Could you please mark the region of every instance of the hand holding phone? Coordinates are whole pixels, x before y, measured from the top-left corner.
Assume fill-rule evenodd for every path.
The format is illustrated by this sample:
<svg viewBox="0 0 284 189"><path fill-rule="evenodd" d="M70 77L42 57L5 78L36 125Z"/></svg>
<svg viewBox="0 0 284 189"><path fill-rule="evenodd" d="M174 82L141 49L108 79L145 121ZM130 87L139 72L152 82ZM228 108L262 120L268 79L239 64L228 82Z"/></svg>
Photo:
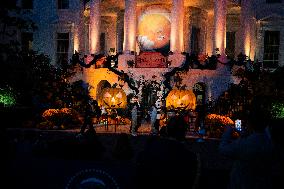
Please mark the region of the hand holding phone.
<svg viewBox="0 0 284 189"><path fill-rule="evenodd" d="M235 121L235 129L239 131L242 131L242 120L238 119L236 120Z"/></svg>

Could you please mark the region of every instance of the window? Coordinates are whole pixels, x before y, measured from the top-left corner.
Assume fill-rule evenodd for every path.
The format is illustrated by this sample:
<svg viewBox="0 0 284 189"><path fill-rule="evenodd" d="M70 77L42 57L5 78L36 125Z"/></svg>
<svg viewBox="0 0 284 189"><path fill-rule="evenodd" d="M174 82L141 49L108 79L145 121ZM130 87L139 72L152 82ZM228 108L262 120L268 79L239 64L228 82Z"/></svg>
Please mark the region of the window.
<svg viewBox="0 0 284 189"><path fill-rule="evenodd" d="M32 49L33 35L33 33L23 32L21 36L21 41L22 51L28 51Z"/></svg>
<svg viewBox="0 0 284 189"><path fill-rule="evenodd" d="M200 30L200 29L201 28L193 27L192 26L191 39L191 53L198 54L200 50L199 47Z"/></svg>
<svg viewBox="0 0 284 189"><path fill-rule="evenodd" d="M264 42L264 50L263 65L264 67L275 68L278 66L279 51L280 41L280 32L278 31L265 31Z"/></svg>
<svg viewBox="0 0 284 189"><path fill-rule="evenodd" d="M228 57L233 58L234 58L235 54L235 33L237 32L227 32L226 35L226 53Z"/></svg>
<svg viewBox="0 0 284 189"><path fill-rule="evenodd" d="M22 4L21 4L23 9L33 9L33 0L22 0Z"/></svg>
<svg viewBox="0 0 284 189"><path fill-rule="evenodd" d="M266 0L266 3L281 3L282 0Z"/></svg>
<svg viewBox="0 0 284 189"><path fill-rule="evenodd" d="M58 0L58 9L68 9L69 7L69 0Z"/></svg>
<svg viewBox="0 0 284 189"><path fill-rule="evenodd" d="M68 62L68 58L69 42L69 33L57 33L57 61L58 65L62 66L62 68L66 68L64 67L67 66Z"/></svg>

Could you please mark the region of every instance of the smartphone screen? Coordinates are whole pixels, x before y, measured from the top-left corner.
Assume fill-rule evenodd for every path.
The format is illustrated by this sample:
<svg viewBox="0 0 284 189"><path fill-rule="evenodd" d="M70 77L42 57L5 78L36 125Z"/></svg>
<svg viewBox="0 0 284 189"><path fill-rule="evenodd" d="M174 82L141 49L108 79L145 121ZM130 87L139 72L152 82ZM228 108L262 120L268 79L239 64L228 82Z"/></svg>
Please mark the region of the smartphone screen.
<svg viewBox="0 0 284 189"><path fill-rule="evenodd" d="M237 131L242 131L242 120L237 119L236 121L235 119L235 129L239 130Z"/></svg>

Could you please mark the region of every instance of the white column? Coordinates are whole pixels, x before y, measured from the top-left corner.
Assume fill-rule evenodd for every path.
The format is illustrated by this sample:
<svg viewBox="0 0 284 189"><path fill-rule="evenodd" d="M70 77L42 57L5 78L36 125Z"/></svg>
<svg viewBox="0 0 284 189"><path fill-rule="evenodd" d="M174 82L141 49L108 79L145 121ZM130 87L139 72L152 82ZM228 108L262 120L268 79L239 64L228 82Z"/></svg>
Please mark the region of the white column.
<svg viewBox="0 0 284 189"><path fill-rule="evenodd" d="M184 0L173 0L172 8L171 13L171 32L170 51L178 53L184 51L183 31L184 19Z"/></svg>
<svg viewBox="0 0 284 189"><path fill-rule="evenodd" d="M227 4L227 0L214 0L214 19L213 38L213 54L216 54L216 48L218 48L221 55L223 55L225 54L225 50L226 32L226 20Z"/></svg>
<svg viewBox="0 0 284 189"><path fill-rule="evenodd" d="M90 3L90 28L89 38L90 50L90 54L98 54L100 51L99 41L100 37L101 17L101 13L100 6L101 0L91 0Z"/></svg>
<svg viewBox="0 0 284 189"><path fill-rule="evenodd" d="M119 11L117 15L117 24L116 28L117 34L117 48L116 46L117 52L123 52L123 42L124 32L123 34L124 27L123 29L124 25L124 11Z"/></svg>
<svg viewBox="0 0 284 189"><path fill-rule="evenodd" d="M84 40L85 34L84 29L85 25L84 20L84 5L82 1L79 1L77 5L78 5L79 9L78 14L78 19L75 27L74 36L74 52L75 50L83 54L85 53L85 44Z"/></svg>
<svg viewBox="0 0 284 189"><path fill-rule="evenodd" d="M131 52L129 51L135 51L136 49L136 27L137 29L136 22L136 0L125 0L125 5L124 24L124 41L123 48L124 52L129 53Z"/></svg>
<svg viewBox="0 0 284 189"><path fill-rule="evenodd" d="M254 36L252 36L252 32L254 23L253 22L253 18L251 14L251 8L250 10L251 4L251 0L243 0L241 6L241 14L240 19L241 23L240 28L240 38L241 50L240 48L238 53L240 53L241 52L247 56L251 57L252 53L253 50L254 52L254 49L252 49L252 40Z"/></svg>
<svg viewBox="0 0 284 189"><path fill-rule="evenodd" d="M192 19L192 14L191 14L192 12L189 7L187 7L185 8L184 25L184 51L186 52L190 52L190 47L191 35Z"/></svg>

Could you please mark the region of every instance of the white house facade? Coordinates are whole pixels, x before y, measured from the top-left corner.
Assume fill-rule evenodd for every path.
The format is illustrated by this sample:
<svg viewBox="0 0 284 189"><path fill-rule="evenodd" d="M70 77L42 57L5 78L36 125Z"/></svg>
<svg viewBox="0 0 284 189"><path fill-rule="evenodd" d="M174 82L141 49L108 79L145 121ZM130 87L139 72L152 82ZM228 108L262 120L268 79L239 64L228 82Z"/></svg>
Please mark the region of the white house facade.
<svg viewBox="0 0 284 189"><path fill-rule="evenodd" d="M150 0L64 0L19 0L18 5L28 11L22 15L31 18L36 24L39 29L32 33L28 31L18 35L19 39L26 36L26 40L29 40L33 50L47 54L55 65L63 61L68 61L76 50L82 55L99 54L111 55L120 52L117 70L127 73L134 81L145 80L154 80L161 84L164 79L164 74L176 67L181 67L186 58L182 52L199 54L211 56L217 53L224 57L236 58L239 53L244 53L250 60L262 62L263 67L272 68L284 65L284 0ZM182 75L182 84L191 89L198 83L204 83L206 87L206 101L215 99L233 83L239 82L224 65L218 64L216 69L212 70L191 69ZM96 98L98 87L103 80L113 84L118 82L117 75L106 68L89 68L78 74L76 79L83 79L92 86L91 91L92 96ZM171 63L164 67L142 66L129 67L129 61L137 62L141 52L155 52L162 53L171 51L166 60ZM128 93L132 92L127 84L122 87Z"/></svg>

